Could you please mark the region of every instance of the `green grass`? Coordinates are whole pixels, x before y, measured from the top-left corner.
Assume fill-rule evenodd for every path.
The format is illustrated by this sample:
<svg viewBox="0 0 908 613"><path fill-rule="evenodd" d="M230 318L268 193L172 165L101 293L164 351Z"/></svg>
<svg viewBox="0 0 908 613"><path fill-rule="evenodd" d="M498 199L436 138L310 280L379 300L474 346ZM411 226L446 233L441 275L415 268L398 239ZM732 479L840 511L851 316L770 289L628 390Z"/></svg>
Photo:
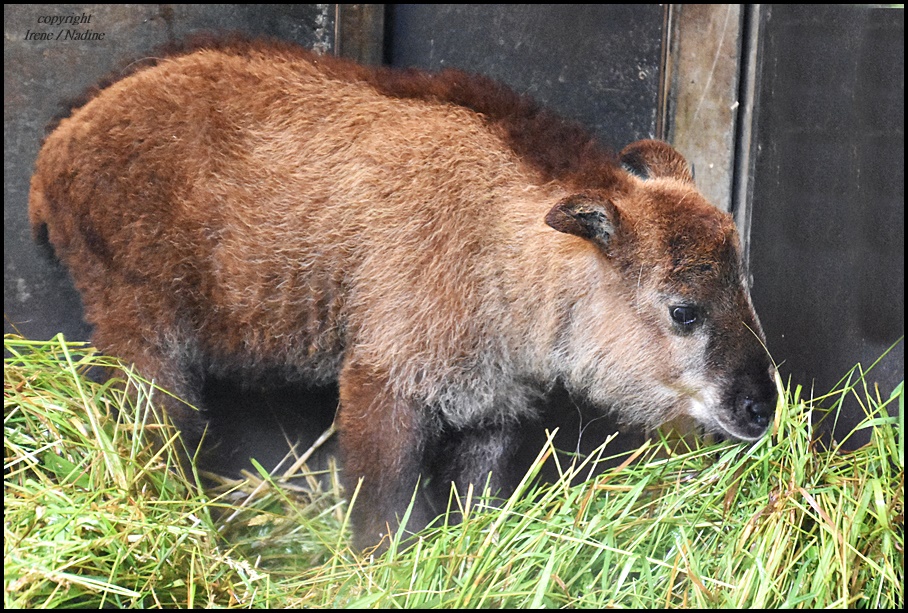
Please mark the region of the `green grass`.
<svg viewBox="0 0 908 613"><path fill-rule="evenodd" d="M6 338L5 392L4 577L6 607L572 607L849 607L890 608L903 604L904 385L882 399L856 367L831 394L810 401L799 387L785 392L770 435L753 445L721 443L673 450L666 441L652 441L628 456L621 465L570 488L571 477L589 474L590 464L563 466L563 482L536 486L530 472L517 495L496 511L485 508L481 496L470 497L466 522L429 530L408 549L392 548L377 560L349 550L348 504L333 472L304 491L279 477L258 474L202 491L198 475L183 473L175 431L155 416L153 399L160 393L128 369L117 369L117 379L101 385L83 376L89 366L119 367L82 344ZM858 428L870 433L870 443L854 451L826 450L814 442L808 409L823 406L833 411L846 395L859 399L868 416Z"/></svg>

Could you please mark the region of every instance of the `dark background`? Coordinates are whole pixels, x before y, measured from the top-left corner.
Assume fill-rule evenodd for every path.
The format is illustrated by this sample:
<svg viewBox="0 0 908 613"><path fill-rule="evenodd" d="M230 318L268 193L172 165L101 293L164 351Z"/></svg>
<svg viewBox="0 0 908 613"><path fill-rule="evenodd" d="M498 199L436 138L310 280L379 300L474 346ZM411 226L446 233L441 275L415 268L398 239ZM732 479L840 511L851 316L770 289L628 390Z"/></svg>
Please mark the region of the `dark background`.
<svg viewBox="0 0 908 613"><path fill-rule="evenodd" d="M750 261L753 300L768 337L768 344L784 375L822 395L858 362L867 368L904 334L904 11L862 8L855 5L768 5L763 9L762 66L756 116L757 155L754 174ZM868 375L869 382L878 382L883 399L904 376L904 341ZM852 403L840 427L848 429L864 414Z"/></svg>
<svg viewBox="0 0 908 613"><path fill-rule="evenodd" d="M589 127L604 142L618 148L638 138L673 135L670 112L678 82L696 92L712 85L674 65L670 53L677 15L699 21L706 5L339 5L251 5L4 5L4 329L41 340L62 331L69 340L88 339L89 330L81 320L81 305L65 271L32 242L27 223L28 182L47 122L71 100L114 68L197 31L237 31L278 37L369 61L434 69L456 67L490 75ZM730 182L744 186L745 196L728 204L739 219L750 220L742 230L749 243L753 298L768 337L768 346L783 375L822 395L859 361L867 367L904 334L904 14L903 10L833 5L721 5L737 7L731 24L740 56L702 55L708 68L730 60L743 76L751 70L754 84L729 82L742 103L726 130L740 163ZM27 31L60 31L37 22L41 15L61 16L90 13L92 21L73 29L104 33L101 41L26 41ZM868 376L885 398L904 377L904 343L900 343ZM548 404L551 413L571 416L566 428L576 433L580 426L570 399L559 396ZM258 402L274 407L290 396L283 390L260 391ZM615 425L599 421L586 438L595 443ZM212 396L246 399L239 390L214 390ZM858 406L851 406L845 421L851 424L860 418ZM683 52L696 60L699 49L695 40Z"/></svg>

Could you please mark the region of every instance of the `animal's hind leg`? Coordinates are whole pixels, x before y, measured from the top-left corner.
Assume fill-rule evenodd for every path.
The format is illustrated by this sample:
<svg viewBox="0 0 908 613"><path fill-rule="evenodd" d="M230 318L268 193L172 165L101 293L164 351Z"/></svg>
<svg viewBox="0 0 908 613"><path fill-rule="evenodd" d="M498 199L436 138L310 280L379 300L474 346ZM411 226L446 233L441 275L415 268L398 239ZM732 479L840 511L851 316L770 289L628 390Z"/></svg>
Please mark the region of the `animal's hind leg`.
<svg viewBox="0 0 908 613"><path fill-rule="evenodd" d="M189 456L195 454L204 434L206 422L199 410L193 407L200 407L203 378L200 365L193 363L189 358L189 352L184 348L168 347L148 341L141 344L130 337L136 330L130 330L121 338L119 331L102 326L96 326L93 336L93 343L104 353L120 358L125 364L132 364L139 375L157 385L162 390L154 390L152 397L156 407L162 408L169 418L180 431L183 442Z"/></svg>

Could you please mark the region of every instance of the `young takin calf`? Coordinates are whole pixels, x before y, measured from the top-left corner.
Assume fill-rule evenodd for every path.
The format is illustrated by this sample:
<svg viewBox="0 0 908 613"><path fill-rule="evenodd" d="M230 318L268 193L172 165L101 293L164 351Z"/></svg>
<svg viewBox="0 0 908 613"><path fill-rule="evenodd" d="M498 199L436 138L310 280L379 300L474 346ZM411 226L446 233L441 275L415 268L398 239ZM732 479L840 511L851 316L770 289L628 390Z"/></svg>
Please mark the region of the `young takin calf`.
<svg viewBox="0 0 908 613"><path fill-rule="evenodd" d="M164 58L101 90L53 131L42 146L31 185L30 218L37 233L46 225L49 239L76 281L98 348L128 361L191 404L200 404L205 378L219 376L254 382L265 373L314 384L339 383L340 403L337 421L347 484L363 483L353 513L356 546L371 546L396 529L420 478L431 477L440 497L452 481L462 493L470 483L497 490L518 421L529 416L534 399L560 381L571 393L629 422L653 426L679 415L693 416L707 430L750 441L765 433L777 401L771 366L747 289L735 225L696 190L686 161L669 145L654 141L633 142L616 157L601 149L588 134L488 79L448 70L438 74L366 68L280 43L235 42ZM191 441L202 432L205 414L167 397L167 409ZM436 505L418 496L407 528L416 531L432 520Z"/></svg>

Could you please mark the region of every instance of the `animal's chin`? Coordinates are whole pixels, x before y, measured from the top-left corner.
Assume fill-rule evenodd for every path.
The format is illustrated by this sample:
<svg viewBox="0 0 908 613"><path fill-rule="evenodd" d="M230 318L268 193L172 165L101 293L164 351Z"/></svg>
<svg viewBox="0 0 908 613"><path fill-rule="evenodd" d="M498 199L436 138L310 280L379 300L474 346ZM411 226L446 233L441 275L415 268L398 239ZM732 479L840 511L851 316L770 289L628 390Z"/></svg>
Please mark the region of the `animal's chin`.
<svg viewBox="0 0 908 613"><path fill-rule="evenodd" d="M732 424L726 423L718 419L714 419L711 424L705 424L724 437L739 441L751 442L759 440L766 434L768 427L762 427L749 424Z"/></svg>

